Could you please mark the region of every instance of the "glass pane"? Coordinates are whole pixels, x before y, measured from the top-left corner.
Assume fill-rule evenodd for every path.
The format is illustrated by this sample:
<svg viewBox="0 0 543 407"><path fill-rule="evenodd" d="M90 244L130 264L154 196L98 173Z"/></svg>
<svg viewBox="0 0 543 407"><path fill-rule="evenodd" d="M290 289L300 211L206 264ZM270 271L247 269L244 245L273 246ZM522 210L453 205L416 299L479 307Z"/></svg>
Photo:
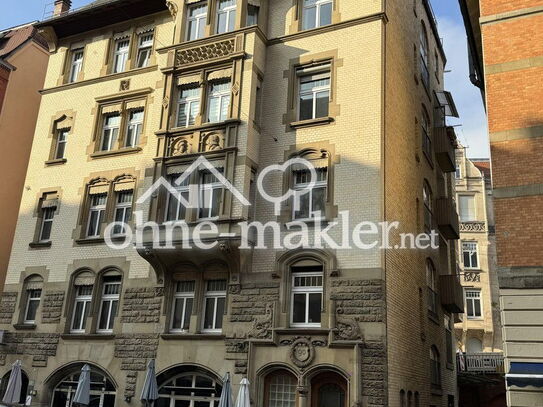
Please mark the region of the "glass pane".
<svg viewBox="0 0 543 407"><path fill-rule="evenodd" d="M318 293L310 293L309 296L309 323L320 323L321 321L322 294Z"/></svg>
<svg viewBox="0 0 543 407"><path fill-rule="evenodd" d="M98 234L97 232L98 226L99 212L97 211L91 211L89 225L87 235L90 236L94 236Z"/></svg>
<svg viewBox="0 0 543 407"><path fill-rule="evenodd" d="M57 159L61 159L64 158L66 143L65 141L58 143L57 150L55 158Z"/></svg>
<svg viewBox="0 0 543 407"><path fill-rule="evenodd" d="M465 251L463 253L463 262L465 267L471 267L470 261L470 257L469 252Z"/></svg>
<svg viewBox="0 0 543 407"><path fill-rule="evenodd" d="M229 32L234 30L235 27L236 11L234 10L230 12L228 16L228 30Z"/></svg>
<svg viewBox="0 0 543 407"><path fill-rule="evenodd" d="M299 200L300 202L299 210L295 212L295 218L300 219L307 219L310 217L309 206L310 193L305 193L304 195L300 196Z"/></svg>
<svg viewBox="0 0 543 407"><path fill-rule="evenodd" d="M80 329L83 313L84 303L80 301L79 301L75 303L74 316L72 327L72 329Z"/></svg>
<svg viewBox="0 0 543 407"><path fill-rule="evenodd" d="M324 4L320 6L320 19L319 26L322 26L331 24L332 20L332 2Z"/></svg>
<svg viewBox="0 0 543 407"><path fill-rule="evenodd" d="M310 93L309 95L301 95L300 98L300 105L299 120L308 120L313 118L313 97Z"/></svg>
<svg viewBox="0 0 543 407"><path fill-rule="evenodd" d="M472 300L467 300L467 315L469 316L473 316L473 304Z"/></svg>
<svg viewBox="0 0 543 407"><path fill-rule="evenodd" d="M209 106L209 113L208 118L209 116L209 122L218 122L219 120L219 113L220 105L219 107L220 99L217 97L213 97L210 99Z"/></svg>
<svg viewBox="0 0 543 407"><path fill-rule="evenodd" d="M227 13L222 13L218 14L217 32L219 33L223 33L226 32L227 24Z"/></svg>
<svg viewBox="0 0 543 407"><path fill-rule="evenodd" d="M25 320L30 321L34 321L36 317L37 311L40 301L38 300L31 300L33 301L29 301L28 305L27 314Z"/></svg>
<svg viewBox="0 0 543 407"><path fill-rule="evenodd" d="M478 267L477 258L477 253L475 252L474 251L471 255L471 267L476 268Z"/></svg>
<svg viewBox="0 0 543 407"><path fill-rule="evenodd" d="M345 394L343 390L339 386L335 384L328 384L322 386L319 390L319 407L344 407L344 400Z"/></svg>
<svg viewBox="0 0 543 407"><path fill-rule="evenodd" d="M326 91L322 92L318 92L316 95L316 117L326 117L328 116L329 108L329 91Z"/></svg>
<svg viewBox="0 0 543 407"><path fill-rule="evenodd" d="M198 24L197 20L190 20L188 24L188 39L189 41L197 39L197 32Z"/></svg>
<svg viewBox="0 0 543 407"><path fill-rule="evenodd" d="M180 329L181 327L182 322L183 310L184 300L182 299L175 299L173 307L173 312L172 329Z"/></svg>
<svg viewBox="0 0 543 407"><path fill-rule="evenodd" d="M108 329L108 320L110 308L110 304L111 305L109 301L104 301L102 304L102 311L100 317L99 325L99 329Z"/></svg>
<svg viewBox="0 0 543 407"><path fill-rule="evenodd" d="M228 115L229 106L230 102L230 96L228 95L229 96L224 96L221 101L221 108L220 117L220 121L223 121L227 119Z"/></svg>
<svg viewBox="0 0 543 407"><path fill-rule="evenodd" d="M212 190L212 194L211 211L210 215L211 217L215 217L219 215L219 211L221 196L221 189L216 188Z"/></svg>
<svg viewBox="0 0 543 407"><path fill-rule="evenodd" d="M205 310L204 325L204 329L213 329L213 321L214 311L215 299L213 298L207 298L205 302Z"/></svg>
<svg viewBox="0 0 543 407"><path fill-rule="evenodd" d="M326 188L324 187L318 187L313 189L312 194L312 211L315 212L321 211L321 216L324 216L326 196Z"/></svg>
<svg viewBox="0 0 543 407"><path fill-rule="evenodd" d="M316 20L316 7L310 7L308 8L304 8L303 17L303 29L305 30L313 28L315 28Z"/></svg>
<svg viewBox="0 0 543 407"><path fill-rule="evenodd" d="M113 329L114 320L117 313L118 303L118 301L115 301L115 300L111 302L111 308L110 315L111 315L108 327L108 329Z"/></svg>
<svg viewBox="0 0 543 407"><path fill-rule="evenodd" d="M40 240L44 241L45 240L49 240L51 235L52 223L52 221L43 221L42 234L41 232Z"/></svg>
<svg viewBox="0 0 543 407"><path fill-rule="evenodd" d="M225 299L226 298L222 297L221 298L217 298L217 307L216 316L215 329L220 329L222 328L222 324L224 312L225 304Z"/></svg>
<svg viewBox="0 0 543 407"><path fill-rule="evenodd" d="M293 322L296 323L304 323L306 322L305 318L306 296L305 294L294 294L293 307Z"/></svg>
<svg viewBox="0 0 543 407"><path fill-rule="evenodd" d="M207 19L208 18L204 17L200 19L200 21L198 29L198 37L196 38L203 38L205 35L205 30Z"/></svg>
<svg viewBox="0 0 543 407"><path fill-rule="evenodd" d="M188 330L190 326L190 318L192 313L193 299L191 298L187 298L186 300L184 316L184 322L182 327L184 330Z"/></svg>
<svg viewBox="0 0 543 407"><path fill-rule="evenodd" d="M481 305L480 300L474 300L474 312L475 310L474 316L479 317L481 316Z"/></svg>

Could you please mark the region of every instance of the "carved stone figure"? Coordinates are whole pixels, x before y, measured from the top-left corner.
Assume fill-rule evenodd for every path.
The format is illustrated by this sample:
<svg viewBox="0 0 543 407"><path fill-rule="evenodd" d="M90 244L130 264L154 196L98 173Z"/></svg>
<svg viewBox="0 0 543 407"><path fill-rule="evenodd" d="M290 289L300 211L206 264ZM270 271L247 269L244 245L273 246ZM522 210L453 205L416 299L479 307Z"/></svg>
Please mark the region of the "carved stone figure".
<svg viewBox="0 0 543 407"><path fill-rule="evenodd" d="M280 341L280 345L290 345L290 359L296 366L300 368L304 368L308 366L313 362L315 355L315 347L319 346L322 347L327 345L327 340L313 340L309 337L296 337L292 339L285 339Z"/></svg>
<svg viewBox="0 0 543 407"><path fill-rule="evenodd" d="M174 142L172 146L171 152L173 157L174 156L183 155L189 153L189 144L187 140L182 138Z"/></svg>
<svg viewBox="0 0 543 407"><path fill-rule="evenodd" d="M176 3L175 5L175 2L170 0L166 0L166 4L170 13L174 19L176 16L178 11L178 7Z"/></svg>
<svg viewBox="0 0 543 407"><path fill-rule="evenodd" d="M355 340L362 339L362 336L358 322L356 318L350 318L345 316L342 308L338 307L336 310L336 326L335 339L344 340Z"/></svg>
<svg viewBox="0 0 543 407"><path fill-rule="evenodd" d="M220 135L216 134L211 134L207 136L204 148L206 152L207 151L214 151L222 149L222 138Z"/></svg>
<svg viewBox="0 0 543 407"><path fill-rule="evenodd" d="M273 304L271 303L266 304L265 315L261 316L255 316L253 320L253 326L251 331L249 332L248 337L251 337L259 339L268 339L272 337L273 321Z"/></svg>

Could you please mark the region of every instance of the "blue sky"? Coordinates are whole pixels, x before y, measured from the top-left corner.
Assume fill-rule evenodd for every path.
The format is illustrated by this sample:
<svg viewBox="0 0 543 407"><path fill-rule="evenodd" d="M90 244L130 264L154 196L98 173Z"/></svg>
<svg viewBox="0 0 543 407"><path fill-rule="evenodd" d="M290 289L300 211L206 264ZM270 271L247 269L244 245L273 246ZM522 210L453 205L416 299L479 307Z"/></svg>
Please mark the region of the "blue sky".
<svg viewBox="0 0 543 407"><path fill-rule="evenodd" d="M445 74L445 88L452 92L460 113L460 119L451 119L450 124L462 126L456 127L458 137L461 143L468 147L467 156L480 158L489 156L488 140L485 113L479 91L469 82L469 76L466 37L457 0L431 0L438 22L440 34L442 38L448 61L446 69L451 72ZM2 12L0 16L0 28L6 28L34 20L42 20L47 11L51 12L53 0L2 0ZM72 7L76 8L88 4L91 0L73 0Z"/></svg>

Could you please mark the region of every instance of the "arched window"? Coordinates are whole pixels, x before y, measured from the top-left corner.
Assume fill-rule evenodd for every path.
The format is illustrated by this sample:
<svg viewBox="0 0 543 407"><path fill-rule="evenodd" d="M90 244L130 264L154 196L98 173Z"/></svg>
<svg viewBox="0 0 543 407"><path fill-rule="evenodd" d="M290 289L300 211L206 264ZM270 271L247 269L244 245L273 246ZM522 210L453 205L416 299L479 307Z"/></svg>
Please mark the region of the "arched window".
<svg viewBox="0 0 543 407"><path fill-rule="evenodd" d="M409 407L413 407L413 403L412 405L413 399L413 395L411 391L408 391L407 396L407 406Z"/></svg>
<svg viewBox="0 0 543 407"><path fill-rule="evenodd" d="M429 78L430 80L429 71L429 53L428 48L429 50L427 31L424 23L421 23L420 40L419 50L420 52L420 60L421 78L424 84L427 89L429 88Z"/></svg>
<svg viewBox="0 0 543 407"><path fill-rule="evenodd" d="M88 407L94 407L111 406L115 405L116 391L115 385L105 373L99 369L91 366L90 402ZM67 375L62 378L55 387L53 393L53 397L51 407L62 407L69 406L74 396L76 391L81 370L82 364L76 364Z"/></svg>
<svg viewBox="0 0 543 407"><path fill-rule="evenodd" d="M323 291L324 269L323 264L311 259L299 261L290 266L291 278L291 326L298 327L320 327L323 302Z"/></svg>
<svg viewBox="0 0 543 407"><path fill-rule="evenodd" d="M100 305L97 329L97 333L111 333L113 330L114 321L118 310L122 279L122 275L116 270L110 270L101 275L101 292Z"/></svg>
<svg viewBox="0 0 543 407"><path fill-rule="evenodd" d="M431 378L431 382L432 386L437 387L441 387L441 370L440 355L438 350L436 346L432 346L430 349Z"/></svg>
<svg viewBox="0 0 543 407"><path fill-rule="evenodd" d="M42 299L43 279L40 275L32 275L25 279L22 296L24 305L22 319L22 324L35 325L38 314L38 310Z"/></svg>
<svg viewBox="0 0 543 407"><path fill-rule="evenodd" d="M402 389L400 392L400 407L406 407L406 394L404 390Z"/></svg>
<svg viewBox="0 0 543 407"><path fill-rule="evenodd" d="M21 370L22 385L21 386L21 394L19 402L22 405L24 405L26 397L28 390L29 379L25 372ZM5 374L2 378L0 384L0 401L4 397L11 372L11 370Z"/></svg>
<svg viewBox="0 0 543 407"><path fill-rule="evenodd" d="M433 316L437 316L437 306L438 302L437 293L437 278L436 271L435 267L433 263L430 259L427 259L426 264L426 273L428 292L428 310Z"/></svg>
<svg viewBox="0 0 543 407"><path fill-rule="evenodd" d="M265 382L264 403L265 407L296 407L296 396L297 380L293 374L285 370L277 370L266 376Z"/></svg>
<svg viewBox="0 0 543 407"><path fill-rule="evenodd" d="M414 395L414 399L415 407L420 407L420 397L418 392L415 392Z"/></svg>
<svg viewBox="0 0 543 407"><path fill-rule="evenodd" d="M334 372L323 372L316 376L311 381L311 407L346 407L347 393L347 381L341 376Z"/></svg>
<svg viewBox="0 0 543 407"><path fill-rule="evenodd" d="M187 407L213 407L217 405L222 391L222 384L211 376L202 372L185 372L175 374L166 374L159 383L159 399L155 407L176 407L180 406Z"/></svg>
<svg viewBox="0 0 543 407"><path fill-rule="evenodd" d="M423 186L423 191L424 213L424 224L425 230L428 234L432 230L433 210L433 199L432 192L429 185L425 179Z"/></svg>
<svg viewBox="0 0 543 407"><path fill-rule="evenodd" d="M430 124L430 118L427 109L422 105L421 120L421 137L423 153L424 153L429 161L432 161L432 144Z"/></svg>
<svg viewBox="0 0 543 407"><path fill-rule="evenodd" d="M70 327L70 333L85 333L87 326L87 320L90 314L91 308L93 289L95 282L95 275L92 271L86 270L77 274L74 279L72 313Z"/></svg>
<svg viewBox="0 0 543 407"><path fill-rule="evenodd" d="M466 351L468 354L479 353L483 352L483 346L482 341L476 338L469 338L467 341L466 347Z"/></svg>

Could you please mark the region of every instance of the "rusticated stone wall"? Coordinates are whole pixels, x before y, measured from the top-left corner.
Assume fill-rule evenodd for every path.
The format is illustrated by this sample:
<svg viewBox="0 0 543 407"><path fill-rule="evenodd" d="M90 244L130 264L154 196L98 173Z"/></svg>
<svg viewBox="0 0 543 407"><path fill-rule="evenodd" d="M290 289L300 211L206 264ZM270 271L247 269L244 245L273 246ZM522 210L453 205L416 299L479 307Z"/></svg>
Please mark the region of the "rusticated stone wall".
<svg viewBox="0 0 543 407"><path fill-rule="evenodd" d="M160 318L161 307L163 295L163 291L162 287L139 287L137 288L127 288L124 295L124 299L122 307L121 321L124 323L158 323Z"/></svg>
<svg viewBox="0 0 543 407"><path fill-rule="evenodd" d="M350 316L356 316L357 321L362 322L382 322L384 319L384 285L382 280L331 280L331 292L330 299L336 301L336 307L343 315Z"/></svg>
<svg viewBox="0 0 543 407"><path fill-rule="evenodd" d="M61 318L65 294L63 291L53 291L51 292L46 292L43 302L42 315L42 323L47 324L52 324L59 323Z"/></svg>
<svg viewBox="0 0 543 407"><path fill-rule="evenodd" d="M279 282L260 282L258 283L247 283L243 284L238 294L232 295L232 307L230 317L230 322L252 322L256 316L262 316L266 314L266 308L267 304L275 302L279 299Z"/></svg>
<svg viewBox="0 0 543 407"><path fill-rule="evenodd" d="M4 346L0 347L0 364L4 365L7 354L32 356L32 367L43 367L47 366L47 360L49 356L53 357L56 356L60 335L56 333L40 333L28 332L20 333L6 332L4 338Z"/></svg>
<svg viewBox="0 0 543 407"><path fill-rule="evenodd" d="M17 296L18 296L17 292L4 292L0 298L0 324L11 324L16 307Z"/></svg>

